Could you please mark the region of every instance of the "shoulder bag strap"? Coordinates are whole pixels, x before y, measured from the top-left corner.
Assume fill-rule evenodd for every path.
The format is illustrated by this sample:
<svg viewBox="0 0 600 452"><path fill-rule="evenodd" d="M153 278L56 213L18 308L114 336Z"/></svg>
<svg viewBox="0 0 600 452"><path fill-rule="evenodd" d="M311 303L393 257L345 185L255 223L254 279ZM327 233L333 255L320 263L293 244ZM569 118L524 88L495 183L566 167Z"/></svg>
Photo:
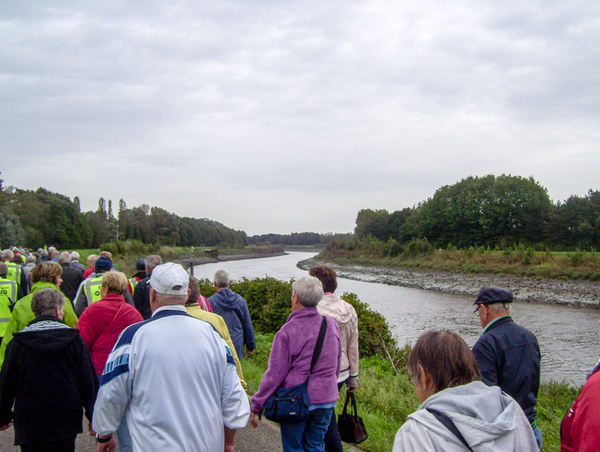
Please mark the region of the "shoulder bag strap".
<svg viewBox="0 0 600 452"><path fill-rule="evenodd" d="M440 422L458 438L469 451L473 452L472 448L469 445L461 433L451 419L444 413L434 409L426 408L426 410L436 417Z"/></svg>
<svg viewBox="0 0 600 452"><path fill-rule="evenodd" d="M327 324L326 317L323 316L321 325L318 338L315 347L312 358L310 370L307 379L309 378L316 363L320 355L324 340L327 328Z"/></svg>

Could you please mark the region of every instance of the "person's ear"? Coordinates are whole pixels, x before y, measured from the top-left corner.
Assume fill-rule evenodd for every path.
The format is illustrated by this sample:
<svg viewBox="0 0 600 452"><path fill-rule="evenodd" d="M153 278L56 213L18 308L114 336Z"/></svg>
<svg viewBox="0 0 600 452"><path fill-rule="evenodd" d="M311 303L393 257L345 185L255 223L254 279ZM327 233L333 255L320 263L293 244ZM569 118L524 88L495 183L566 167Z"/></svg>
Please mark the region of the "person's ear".
<svg viewBox="0 0 600 452"><path fill-rule="evenodd" d="M155 290L151 287L150 288L150 301L151 303L155 302L156 298L156 294Z"/></svg>

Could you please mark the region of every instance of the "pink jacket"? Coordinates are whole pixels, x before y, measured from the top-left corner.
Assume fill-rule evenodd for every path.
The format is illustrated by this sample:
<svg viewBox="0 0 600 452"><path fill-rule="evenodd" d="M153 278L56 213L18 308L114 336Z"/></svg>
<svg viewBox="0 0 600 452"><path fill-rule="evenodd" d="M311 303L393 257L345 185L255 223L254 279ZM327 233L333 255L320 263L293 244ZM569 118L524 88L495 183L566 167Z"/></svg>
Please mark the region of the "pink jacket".
<svg viewBox="0 0 600 452"><path fill-rule="evenodd" d="M317 307L300 309L291 313L283 327L275 335L269 359L268 368L261 381L258 392L252 397L251 410L256 414L261 413L268 398L280 387L286 388L303 383L308 375L315 345L317 340L323 317L318 314ZM340 333L336 322L332 318L327 318L327 330L320 355L309 380L308 393L311 404L323 404L336 402L339 398L337 379L340 370L341 348Z"/></svg>
<svg viewBox="0 0 600 452"><path fill-rule="evenodd" d="M126 303L124 299L121 295L113 294L109 294L97 302L92 304L86 308L79 319L77 326L84 341L90 353L95 369L98 374L102 374L108 357L121 332L129 325L143 321L141 314L132 306Z"/></svg>
<svg viewBox="0 0 600 452"><path fill-rule="evenodd" d="M342 347L341 370L338 378L338 382L342 382L346 381L347 387L358 387L359 354L358 333L358 318L355 310L353 306L342 299L337 295L328 293L324 297L319 303L317 307L320 314L335 319L340 330Z"/></svg>

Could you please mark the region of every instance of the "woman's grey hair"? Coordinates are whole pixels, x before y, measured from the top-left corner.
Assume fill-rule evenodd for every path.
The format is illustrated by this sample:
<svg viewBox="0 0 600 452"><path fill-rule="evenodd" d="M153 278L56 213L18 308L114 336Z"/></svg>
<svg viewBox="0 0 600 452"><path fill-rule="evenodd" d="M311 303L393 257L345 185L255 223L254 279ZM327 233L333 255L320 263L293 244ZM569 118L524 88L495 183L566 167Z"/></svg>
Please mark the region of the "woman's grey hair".
<svg viewBox="0 0 600 452"><path fill-rule="evenodd" d="M216 271L214 275L214 284L219 288L225 288L229 287L231 281L229 273L223 269L219 269L221 270Z"/></svg>
<svg viewBox="0 0 600 452"><path fill-rule="evenodd" d="M305 307L314 307L323 299L324 293L322 284L320 280L311 276L303 276L294 282L292 286L292 295L297 295L302 306Z"/></svg>
<svg viewBox="0 0 600 452"><path fill-rule="evenodd" d="M72 260L78 260L80 258L80 254L78 252L74 251L70 254Z"/></svg>
<svg viewBox="0 0 600 452"><path fill-rule="evenodd" d="M32 300L32 311L36 317L43 315L54 315L56 308L60 306L64 307L65 301L65 297L59 290L47 288L35 293Z"/></svg>

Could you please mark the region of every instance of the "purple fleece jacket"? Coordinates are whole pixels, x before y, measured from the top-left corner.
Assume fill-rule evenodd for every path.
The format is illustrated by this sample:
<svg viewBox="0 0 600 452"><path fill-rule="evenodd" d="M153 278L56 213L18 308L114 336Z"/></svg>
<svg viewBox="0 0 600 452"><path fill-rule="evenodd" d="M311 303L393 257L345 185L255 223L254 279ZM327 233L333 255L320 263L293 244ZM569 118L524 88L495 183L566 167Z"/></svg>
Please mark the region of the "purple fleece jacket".
<svg viewBox="0 0 600 452"><path fill-rule="evenodd" d="M291 313L283 327L275 335L269 359L268 368L261 381L258 392L252 397L251 410L256 414L262 413L264 405L269 397L280 387L286 388L303 383L308 375L313 354L322 321L322 317L318 312L316 307L300 309ZM339 398L337 383L342 353L339 327L334 319L327 317L327 329L321 353L309 380L308 393L311 404L323 404L336 402Z"/></svg>

